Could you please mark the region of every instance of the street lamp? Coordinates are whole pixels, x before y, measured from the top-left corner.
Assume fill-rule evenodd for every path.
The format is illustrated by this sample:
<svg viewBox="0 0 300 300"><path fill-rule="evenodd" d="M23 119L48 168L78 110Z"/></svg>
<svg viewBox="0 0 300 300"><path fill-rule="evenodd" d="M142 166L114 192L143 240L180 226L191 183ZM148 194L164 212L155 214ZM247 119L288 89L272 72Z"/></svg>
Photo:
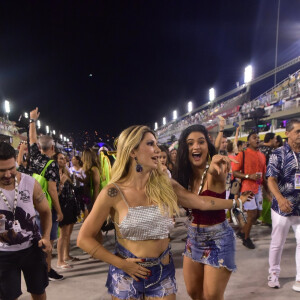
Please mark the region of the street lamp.
<svg viewBox="0 0 300 300"><path fill-rule="evenodd" d="M246 84L252 81L253 75L253 70L251 65L249 65L245 68L244 75L244 83Z"/></svg>
<svg viewBox="0 0 300 300"><path fill-rule="evenodd" d="M163 120L163 125L166 125L166 117L163 117L162 122Z"/></svg>
<svg viewBox="0 0 300 300"><path fill-rule="evenodd" d="M176 120L177 118L177 110L174 110L173 113L173 120Z"/></svg>
<svg viewBox="0 0 300 300"><path fill-rule="evenodd" d="M188 104L188 112L191 113L193 109L193 105L192 101L189 101Z"/></svg>
<svg viewBox="0 0 300 300"><path fill-rule="evenodd" d="M6 116L7 116L7 120L9 117L8 116L10 112L10 104L8 100L5 100L4 104Z"/></svg>
<svg viewBox="0 0 300 300"><path fill-rule="evenodd" d="M209 101L212 102L215 98L215 89L214 88L210 88L209 91Z"/></svg>

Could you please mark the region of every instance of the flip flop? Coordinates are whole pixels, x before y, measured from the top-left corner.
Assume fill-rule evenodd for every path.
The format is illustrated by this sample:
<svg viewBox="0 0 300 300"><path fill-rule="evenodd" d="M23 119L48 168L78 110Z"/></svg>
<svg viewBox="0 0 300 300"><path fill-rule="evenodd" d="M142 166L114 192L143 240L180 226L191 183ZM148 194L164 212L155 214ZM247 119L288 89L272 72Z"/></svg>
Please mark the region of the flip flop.
<svg viewBox="0 0 300 300"><path fill-rule="evenodd" d="M60 265L62 266L57 265L57 268L63 270L68 270L73 268L74 267L66 263L65 265Z"/></svg>

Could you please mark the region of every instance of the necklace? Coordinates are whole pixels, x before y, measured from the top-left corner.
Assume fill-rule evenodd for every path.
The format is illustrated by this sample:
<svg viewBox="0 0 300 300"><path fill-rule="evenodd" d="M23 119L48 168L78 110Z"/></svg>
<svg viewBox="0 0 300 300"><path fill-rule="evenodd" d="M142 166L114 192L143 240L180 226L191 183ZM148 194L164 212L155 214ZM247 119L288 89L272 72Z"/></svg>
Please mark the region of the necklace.
<svg viewBox="0 0 300 300"><path fill-rule="evenodd" d="M15 220L15 213L17 205L18 199L17 200L18 196L18 183L16 177L15 180L15 190L14 188L15 192L14 201L13 210L11 207L7 199L1 189L0 190L0 195L3 200L9 209L13 214L14 222Z"/></svg>
<svg viewBox="0 0 300 300"><path fill-rule="evenodd" d="M200 184L198 191L198 195L199 195L203 187L204 179L206 175L209 168L209 164L206 164L206 167L202 175L201 181Z"/></svg>

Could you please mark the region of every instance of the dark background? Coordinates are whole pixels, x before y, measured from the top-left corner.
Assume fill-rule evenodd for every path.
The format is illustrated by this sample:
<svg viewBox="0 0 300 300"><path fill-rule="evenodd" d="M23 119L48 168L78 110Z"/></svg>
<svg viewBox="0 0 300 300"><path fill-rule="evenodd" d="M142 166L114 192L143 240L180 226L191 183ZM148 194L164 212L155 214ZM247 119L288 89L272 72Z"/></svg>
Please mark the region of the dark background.
<svg viewBox="0 0 300 300"><path fill-rule="evenodd" d="M253 66L256 77L274 68L278 0L243 1L239 0L207 1L166 1L162 0L140 1L0 1L0 92L1 102L7 98L11 104L10 120L16 120L20 114L38 106L41 112L41 123L63 133L74 136L95 134L100 137L115 136L123 129L133 124L147 124L153 128L155 120L161 125L163 116L170 120L174 109L178 110L179 115L186 113L187 102L191 99L196 107L208 101L208 88L215 87L217 96L234 88L238 80L242 85L244 68L249 64ZM278 65L300 55L300 0L285 0L281 2L278 53ZM273 79L262 88L271 88Z"/></svg>

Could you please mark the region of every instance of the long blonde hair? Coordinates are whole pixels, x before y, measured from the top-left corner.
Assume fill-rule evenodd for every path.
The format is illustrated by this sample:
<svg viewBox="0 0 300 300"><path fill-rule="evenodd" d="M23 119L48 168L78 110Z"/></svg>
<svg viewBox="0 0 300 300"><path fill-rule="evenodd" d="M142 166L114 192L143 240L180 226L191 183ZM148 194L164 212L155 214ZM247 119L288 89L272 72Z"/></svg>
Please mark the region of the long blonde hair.
<svg viewBox="0 0 300 300"><path fill-rule="evenodd" d="M111 175L111 179L109 183L115 183L126 178L129 173L132 159L129 154L134 150L138 148L146 133L151 133L155 136L154 132L149 127L141 125L135 125L123 130L117 140L116 147L117 149L116 160L112 168ZM165 174L159 164L158 168L152 171L146 184L146 196L153 203L159 206L160 210L168 213L171 217L174 212L178 213L177 198L167 174Z"/></svg>

